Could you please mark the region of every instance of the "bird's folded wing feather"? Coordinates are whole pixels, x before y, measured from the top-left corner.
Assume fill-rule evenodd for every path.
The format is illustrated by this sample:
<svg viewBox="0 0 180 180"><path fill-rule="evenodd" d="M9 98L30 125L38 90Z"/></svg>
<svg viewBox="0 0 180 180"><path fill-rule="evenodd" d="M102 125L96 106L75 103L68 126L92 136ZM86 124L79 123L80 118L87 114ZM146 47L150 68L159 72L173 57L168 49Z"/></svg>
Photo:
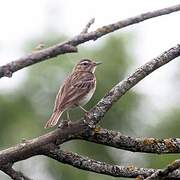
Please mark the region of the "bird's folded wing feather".
<svg viewBox="0 0 180 180"><path fill-rule="evenodd" d="M68 77L59 91L58 96L57 94L54 110L59 109L65 109L72 106L73 105L78 104L78 101L88 93L95 85L95 78L94 74L87 72L77 72ZM78 74L79 73L81 74Z"/></svg>

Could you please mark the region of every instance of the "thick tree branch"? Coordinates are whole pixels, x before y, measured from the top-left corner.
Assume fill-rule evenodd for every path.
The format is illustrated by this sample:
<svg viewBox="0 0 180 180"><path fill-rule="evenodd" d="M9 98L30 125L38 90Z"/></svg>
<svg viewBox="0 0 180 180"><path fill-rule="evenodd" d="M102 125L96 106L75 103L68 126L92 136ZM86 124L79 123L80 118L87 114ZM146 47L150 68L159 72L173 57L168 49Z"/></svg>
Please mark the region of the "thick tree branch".
<svg viewBox="0 0 180 180"><path fill-rule="evenodd" d="M99 144L101 144L117 148L134 152L156 153L158 154L175 153L180 153L180 138L156 139L158 138L137 138L129 136L124 135L119 132L115 131L111 131L106 129L98 128L98 130L91 130L88 134L87 132L82 134L79 138L85 140Z"/></svg>
<svg viewBox="0 0 180 180"><path fill-rule="evenodd" d="M64 151L60 149L53 146L49 146L45 148L42 151L43 154L49 157L65 164L68 164L77 168L94 172L101 174L110 175L116 177L125 177L134 178L140 175L144 176L142 177L147 177L154 173L158 172L156 171L161 171L160 169L156 170L157 169L145 168L138 168L134 166L130 165L131 166L123 166L107 164L107 163L94 160L87 157L84 157L72 152ZM171 178L180 178L180 171L179 169L176 173L168 174L165 175L166 177Z"/></svg>
<svg viewBox="0 0 180 180"><path fill-rule="evenodd" d="M132 151L140 152L153 153L159 153L157 154L166 153L180 153L180 139L166 139L144 138L135 138L128 136L122 135L119 133L114 131L110 131L103 129L98 131L91 130L80 121L78 122L72 123L68 126L57 129L49 133L34 139L28 140L6 150L0 151L0 169L10 163L14 163L19 161L24 160L33 156L41 154L41 148L46 147L49 143L50 145L54 144L59 145L63 143L72 139L82 139L101 144L103 144L121 149Z"/></svg>
<svg viewBox="0 0 180 180"><path fill-rule="evenodd" d="M11 77L13 73L21 69L39 62L58 56L58 55L73 52L77 52L77 46L83 43L91 40L95 40L107 34L115 31L128 26L131 25L141 22L145 20L167 14L178 11L180 10L180 4L166 8L157 10L150 12L144 13L118 22L104 26L93 31L88 33L81 33L68 41L55 45L49 48L44 49L36 52L34 52L16 60L9 63L3 66L0 66L0 78L5 76L7 77ZM86 26L85 31L88 29Z"/></svg>
<svg viewBox="0 0 180 180"><path fill-rule="evenodd" d="M58 144L56 145L62 144L62 143L71 139L73 138L71 137L77 136L83 131L87 128L82 122L79 121L77 122L72 123L65 127L59 128L51 132L31 140L26 140L19 144L13 147L9 148L5 150L0 151L0 169L1 169L8 164L11 163L11 164L17 162L31 157L37 155L39 155L41 150L41 147L50 144Z"/></svg>

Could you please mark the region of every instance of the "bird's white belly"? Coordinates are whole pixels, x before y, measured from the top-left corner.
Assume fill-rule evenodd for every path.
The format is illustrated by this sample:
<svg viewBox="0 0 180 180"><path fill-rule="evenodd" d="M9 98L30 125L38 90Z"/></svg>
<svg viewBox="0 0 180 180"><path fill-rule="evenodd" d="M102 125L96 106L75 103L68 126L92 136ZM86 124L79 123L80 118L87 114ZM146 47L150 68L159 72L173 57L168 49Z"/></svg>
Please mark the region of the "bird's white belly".
<svg viewBox="0 0 180 180"><path fill-rule="evenodd" d="M79 102L79 105L83 106L84 105L91 99L93 95L96 88L96 86L91 90L90 90L88 94L83 97Z"/></svg>

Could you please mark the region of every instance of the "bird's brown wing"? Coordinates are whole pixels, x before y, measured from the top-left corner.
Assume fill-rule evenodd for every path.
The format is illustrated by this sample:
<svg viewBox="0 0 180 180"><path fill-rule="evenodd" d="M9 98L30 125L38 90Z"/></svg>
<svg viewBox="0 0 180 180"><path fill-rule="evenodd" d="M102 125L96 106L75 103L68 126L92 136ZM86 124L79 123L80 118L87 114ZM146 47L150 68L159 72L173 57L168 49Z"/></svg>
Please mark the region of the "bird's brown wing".
<svg viewBox="0 0 180 180"><path fill-rule="evenodd" d="M87 72L75 72L69 76L65 81L64 84L59 91L59 92L56 98L54 110L59 109L64 110L67 108L74 107L72 106L78 105L78 103L95 85L95 78L94 74Z"/></svg>

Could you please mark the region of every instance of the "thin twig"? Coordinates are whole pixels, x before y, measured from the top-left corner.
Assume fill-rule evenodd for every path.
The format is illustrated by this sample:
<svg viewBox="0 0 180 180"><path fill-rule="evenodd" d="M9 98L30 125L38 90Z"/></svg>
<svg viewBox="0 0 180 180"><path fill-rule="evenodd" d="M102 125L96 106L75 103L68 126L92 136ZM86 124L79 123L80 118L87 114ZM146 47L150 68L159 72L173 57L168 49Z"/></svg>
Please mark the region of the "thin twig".
<svg viewBox="0 0 180 180"><path fill-rule="evenodd" d="M88 33L88 31L91 25L95 22L95 18L92 18L86 25L82 32L80 33L83 34Z"/></svg>
<svg viewBox="0 0 180 180"><path fill-rule="evenodd" d="M57 56L63 54L67 53L76 52L78 51L77 46L83 43L91 40L95 40L105 35L120 29L149 19L175 12L180 10L180 4L166 8L161 9L150 12L145 13L123 20L119 21L115 23L104 26L99 28L94 31L88 33L82 34L81 33L78 35L69 40L62 43L60 43L51 47L41 50L35 53L34 52L16 60L9 63L3 66L0 66L0 78L3 77L11 77L13 73L21 69L34 64Z"/></svg>

